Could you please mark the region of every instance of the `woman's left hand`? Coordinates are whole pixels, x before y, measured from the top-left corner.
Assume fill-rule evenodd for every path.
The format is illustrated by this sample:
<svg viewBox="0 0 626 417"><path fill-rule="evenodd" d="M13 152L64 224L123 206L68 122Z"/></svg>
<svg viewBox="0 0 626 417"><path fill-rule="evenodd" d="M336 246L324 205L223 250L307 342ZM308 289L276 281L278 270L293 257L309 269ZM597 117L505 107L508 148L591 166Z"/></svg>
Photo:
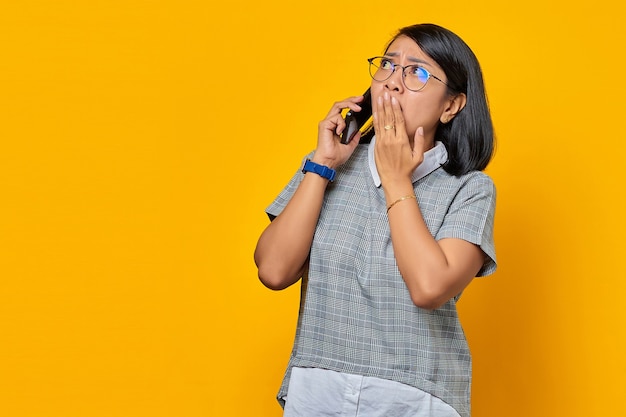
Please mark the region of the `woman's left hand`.
<svg viewBox="0 0 626 417"><path fill-rule="evenodd" d="M375 153L376 166L383 186L401 181L410 180L413 172L423 161L425 140L422 127L418 127L412 142L408 136L405 125L405 120L399 102L386 92L383 97L379 97L374 106L373 117L373 123L376 134Z"/></svg>

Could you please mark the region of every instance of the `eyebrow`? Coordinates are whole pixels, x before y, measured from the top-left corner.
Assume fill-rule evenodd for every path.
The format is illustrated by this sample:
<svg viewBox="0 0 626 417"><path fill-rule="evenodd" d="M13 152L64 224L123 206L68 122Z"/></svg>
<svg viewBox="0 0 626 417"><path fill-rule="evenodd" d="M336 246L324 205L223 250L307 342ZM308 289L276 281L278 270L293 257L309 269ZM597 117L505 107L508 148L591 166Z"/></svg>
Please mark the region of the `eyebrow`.
<svg viewBox="0 0 626 417"><path fill-rule="evenodd" d="M424 64L424 65L432 67L432 65L428 62L418 58L409 56L408 55L407 59L412 62L420 64ZM397 57L401 54L397 52L388 52L384 54L386 55L384 56L393 57Z"/></svg>

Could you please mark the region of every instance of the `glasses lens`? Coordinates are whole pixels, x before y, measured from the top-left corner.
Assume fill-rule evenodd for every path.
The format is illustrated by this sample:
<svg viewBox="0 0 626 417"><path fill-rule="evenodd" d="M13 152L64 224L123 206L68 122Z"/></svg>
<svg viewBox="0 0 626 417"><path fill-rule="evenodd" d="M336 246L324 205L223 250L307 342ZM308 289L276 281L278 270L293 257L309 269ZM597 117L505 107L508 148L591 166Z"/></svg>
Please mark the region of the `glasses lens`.
<svg viewBox="0 0 626 417"><path fill-rule="evenodd" d="M394 70L394 64L388 59L381 57L376 57L369 60L370 64L369 68L370 74L373 79L377 81L384 81L388 79L392 74Z"/></svg>
<svg viewBox="0 0 626 417"><path fill-rule="evenodd" d="M430 76L427 70L421 67L414 65L406 68L404 74L405 75L404 80L405 84L408 89L416 91L420 90L424 87Z"/></svg>

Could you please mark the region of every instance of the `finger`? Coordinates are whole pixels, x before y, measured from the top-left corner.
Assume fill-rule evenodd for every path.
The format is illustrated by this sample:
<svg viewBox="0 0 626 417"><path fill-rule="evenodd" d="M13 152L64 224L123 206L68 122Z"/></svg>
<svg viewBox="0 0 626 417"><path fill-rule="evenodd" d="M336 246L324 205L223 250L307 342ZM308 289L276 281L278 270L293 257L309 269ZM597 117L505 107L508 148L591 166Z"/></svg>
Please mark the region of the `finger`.
<svg viewBox="0 0 626 417"><path fill-rule="evenodd" d="M379 114L380 114L379 104L380 100L377 99L375 102L372 102L372 123L376 136L378 136L380 131L381 131L380 120Z"/></svg>
<svg viewBox="0 0 626 417"><path fill-rule="evenodd" d="M425 145L424 130L422 126L421 126L419 127L418 127L414 136L414 140L413 151L414 154L422 155L425 151Z"/></svg>
<svg viewBox="0 0 626 417"><path fill-rule="evenodd" d="M377 103L373 103L372 106L372 123L375 133L379 132L380 131L379 120L377 105Z"/></svg>
<svg viewBox="0 0 626 417"><path fill-rule="evenodd" d="M376 100L375 107L373 114L374 118L374 125L377 137L382 136L386 131L384 127L386 124L386 119L384 106L383 101L383 97L381 96Z"/></svg>
<svg viewBox="0 0 626 417"><path fill-rule="evenodd" d="M320 133L324 131L330 131L333 135L337 127L338 121L341 117L336 115L335 117L328 117L324 119L319 122L318 127Z"/></svg>
<svg viewBox="0 0 626 417"><path fill-rule="evenodd" d="M336 123L335 134L337 135L341 135L346 126L346 124L344 118L339 115L336 119Z"/></svg>
<svg viewBox="0 0 626 417"><path fill-rule="evenodd" d="M320 131L330 131L333 135L338 134L344 129L346 125L344 120L339 113L335 115L328 117L319 122L319 127Z"/></svg>
<svg viewBox="0 0 626 417"><path fill-rule="evenodd" d="M354 96L341 101L335 102L326 116L327 118L340 113L347 108L356 111L361 111L362 107L358 103L363 100L363 96Z"/></svg>
<svg viewBox="0 0 626 417"><path fill-rule="evenodd" d="M394 123L395 129L397 135L403 134L406 135L405 122L404 118L400 104L396 98L392 96L391 101L391 106L393 114Z"/></svg>
<svg viewBox="0 0 626 417"><path fill-rule="evenodd" d="M395 128L395 120L394 113L391 102L391 99L388 93L386 92L383 98L383 109L384 115L383 120L384 122L383 129L390 131Z"/></svg>

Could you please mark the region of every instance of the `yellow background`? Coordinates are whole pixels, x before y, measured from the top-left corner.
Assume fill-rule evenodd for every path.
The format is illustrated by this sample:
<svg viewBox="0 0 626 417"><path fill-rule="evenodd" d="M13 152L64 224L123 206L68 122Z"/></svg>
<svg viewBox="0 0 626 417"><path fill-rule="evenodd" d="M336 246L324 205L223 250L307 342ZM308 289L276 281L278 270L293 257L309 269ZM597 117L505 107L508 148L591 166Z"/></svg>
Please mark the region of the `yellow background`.
<svg viewBox="0 0 626 417"><path fill-rule="evenodd" d="M496 157L488 171L499 187L496 229L499 269L495 276L473 282L460 304L461 316L474 355L473 416L626 416L625 245L625 155L624 7L611 0L591 2L535 0L512 2L489 0L339 2L144 0L2 0L0 18L0 417L280 416L275 396L291 346L297 315L298 287L274 293L259 284L251 256L258 236L268 221L263 211L315 145L317 124L334 101L361 92L369 82L365 58L378 54L397 27L419 22L435 22L454 30L468 42L481 60L499 142Z"/></svg>

